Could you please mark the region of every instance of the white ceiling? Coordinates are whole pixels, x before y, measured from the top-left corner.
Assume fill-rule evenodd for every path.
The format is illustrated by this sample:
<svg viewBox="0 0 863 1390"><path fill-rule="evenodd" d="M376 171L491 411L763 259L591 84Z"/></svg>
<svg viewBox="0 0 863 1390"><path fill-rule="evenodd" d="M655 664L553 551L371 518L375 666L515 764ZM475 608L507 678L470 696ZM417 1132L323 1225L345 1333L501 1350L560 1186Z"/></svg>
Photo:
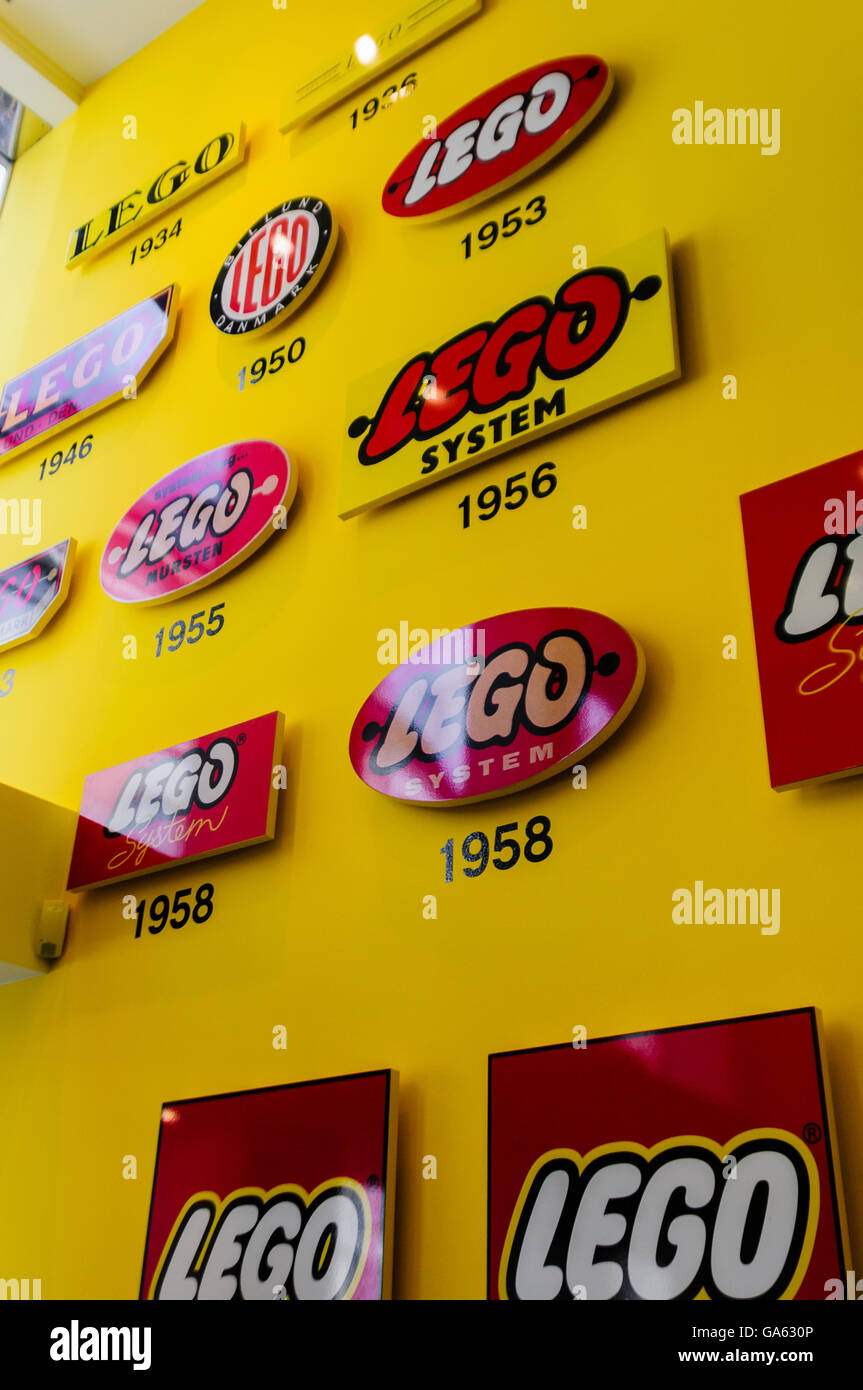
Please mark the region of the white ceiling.
<svg viewBox="0 0 863 1390"><path fill-rule="evenodd" d="M0 0L0 18L84 87L125 60L201 4L204 0Z"/></svg>

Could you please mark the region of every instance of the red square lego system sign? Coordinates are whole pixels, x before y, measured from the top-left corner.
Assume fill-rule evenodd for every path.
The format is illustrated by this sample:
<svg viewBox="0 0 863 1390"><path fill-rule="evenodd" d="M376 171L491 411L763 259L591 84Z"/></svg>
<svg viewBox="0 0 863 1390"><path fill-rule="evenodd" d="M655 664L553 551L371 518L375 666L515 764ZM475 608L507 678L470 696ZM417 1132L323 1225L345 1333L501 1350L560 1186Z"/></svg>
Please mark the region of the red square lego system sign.
<svg viewBox="0 0 863 1390"><path fill-rule="evenodd" d="M141 1298L155 1300L377 1300L391 1296L392 1213L395 1177L397 1073L386 1070L164 1104L162 1112L141 1285Z"/></svg>
<svg viewBox="0 0 863 1390"><path fill-rule="evenodd" d="M278 795L274 774L283 743L284 716L277 711L89 775L85 780L67 884L71 892L96 887L271 840L274 836Z"/></svg>
<svg viewBox="0 0 863 1390"><path fill-rule="evenodd" d="M860 719L863 660L863 537L857 527L863 528L863 452L858 452L742 495L741 504L771 783L776 789L848 775L863 770L863 724Z"/></svg>
<svg viewBox="0 0 863 1390"><path fill-rule="evenodd" d="M816 1010L797 1010L493 1055L489 1060L488 1295L494 1300L822 1300L844 1287L848 1252L829 1098L821 1060Z"/></svg>

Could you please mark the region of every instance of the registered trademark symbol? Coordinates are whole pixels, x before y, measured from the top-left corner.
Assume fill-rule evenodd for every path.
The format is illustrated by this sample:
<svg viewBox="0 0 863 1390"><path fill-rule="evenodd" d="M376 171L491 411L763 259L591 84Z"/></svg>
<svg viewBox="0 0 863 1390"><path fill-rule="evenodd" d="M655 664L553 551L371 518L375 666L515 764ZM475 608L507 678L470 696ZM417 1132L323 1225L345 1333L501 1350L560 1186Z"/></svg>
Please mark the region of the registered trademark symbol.
<svg viewBox="0 0 863 1390"><path fill-rule="evenodd" d="M820 1126L816 1123L809 1123L803 1129L802 1133L805 1140L811 1144L820 1141L822 1137L822 1131Z"/></svg>
<svg viewBox="0 0 863 1390"><path fill-rule="evenodd" d="M379 1187L380 1183L379 1177L375 1172L366 1179L366 1186L371 1189L375 1189Z"/></svg>
<svg viewBox="0 0 863 1390"><path fill-rule="evenodd" d="M237 737L237 741L238 745L243 745L246 741L246 734L241 732Z"/></svg>

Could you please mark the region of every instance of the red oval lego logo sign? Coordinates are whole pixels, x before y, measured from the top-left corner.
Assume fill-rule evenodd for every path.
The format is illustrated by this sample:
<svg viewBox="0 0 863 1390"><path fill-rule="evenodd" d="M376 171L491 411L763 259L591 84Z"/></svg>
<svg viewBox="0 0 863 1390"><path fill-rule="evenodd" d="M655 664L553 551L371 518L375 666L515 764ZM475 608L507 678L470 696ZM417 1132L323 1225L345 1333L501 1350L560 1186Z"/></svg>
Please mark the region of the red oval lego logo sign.
<svg viewBox="0 0 863 1390"><path fill-rule="evenodd" d="M583 130L603 107L611 92L612 78L608 65L594 56L576 56L539 64L515 75L466 104L437 127L435 138L421 140L396 168L385 187L382 200L385 211L397 217L433 217L472 204L523 179L554 156Z"/></svg>
<svg viewBox="0 0 863 1390"><path fill-rule="evenodd" d="M437 635L380 683L357 714L350 737L350 758L355 771L367 785L395 798L438 807L503 795L545 779L581 760L614 732L633 707L644 683L644 662L640 647L620 625L597 613L568 607L518 611Z"/></svg>
<svg viewBox="0 0 863 1390"><path fill-rule="evenodd" d="M100 576L103 592L120 603L156 603L196 590L235 568L281 527L296 492L296 474L284 449L270 441L257 440L228 444L183 464L151 487L129 509L111 533L101 561Z"/></svg>
<svg viewBox="0 0 863 1390"><path fill-rule="evenodd" d="M243 235L225 261L216 279L211 297L210 311L213 324L225 334L239 334L267 327L278 318L292 313L325 274L337 240L337 224L327 203L312 197L301 197L286 202L269 211Z"/></svg>

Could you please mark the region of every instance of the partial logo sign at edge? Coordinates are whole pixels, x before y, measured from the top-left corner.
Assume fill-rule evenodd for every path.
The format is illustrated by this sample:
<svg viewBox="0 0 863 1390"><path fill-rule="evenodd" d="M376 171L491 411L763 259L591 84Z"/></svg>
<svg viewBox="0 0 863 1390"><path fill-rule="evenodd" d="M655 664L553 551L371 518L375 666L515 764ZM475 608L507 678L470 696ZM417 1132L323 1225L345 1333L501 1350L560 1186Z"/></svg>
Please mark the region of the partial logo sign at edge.
<svg viewBox="0 0 863 1390"><path fill-rule="evenodd" d="M43 551L0 572L0 651L5 651L37 637L54 617L67 599L77 544L75 538L68 538Z"/></svg>

